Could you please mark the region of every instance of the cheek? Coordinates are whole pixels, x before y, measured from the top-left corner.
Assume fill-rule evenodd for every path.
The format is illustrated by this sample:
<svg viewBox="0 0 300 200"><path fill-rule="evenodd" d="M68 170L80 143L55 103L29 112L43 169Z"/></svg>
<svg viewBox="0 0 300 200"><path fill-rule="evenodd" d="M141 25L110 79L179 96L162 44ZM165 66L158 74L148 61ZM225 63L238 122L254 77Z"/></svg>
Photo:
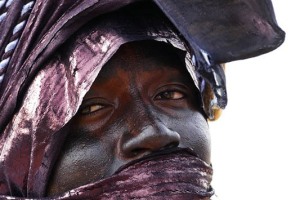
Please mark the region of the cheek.
<svg viewBox="0 0 300 200"><path fill-rule="evenodd" d="M72 139L72 134L69 135L62 152L56 164L55 170L53 174L53 184L60 189L57 190L66 191L77 187L100 179L106 176L109 170L112 163L113 153L110 148L109 142L104 139L99 141L99 138L90 137L86 134L82 133L85 137L75 138L74 136Z"/></svg>
<svg viewBox="0 0 300 200"><path fill-rule="evenodd" d="M172 130L178 132L181 137L180 143L179 147L185 147L190 148L198 154L202 160L207 161L205 162L210 163L210 154L211 150L210 145L210 136L208 124L203 115L199 112L193 111L189 111L191 112L185 113L184 117L178 118L169 118L166 125Z"/></svg>
<svg viewBox="0 0 300 200"><path fill-rule="evenodd" d="M109 152L109 148L103 145L96 143L92 143L88 144L81 144L77 145L77 148L69 153L67 153L65 157L66 157L65 162L66 164L70 163L72 164L68 166L70 171L74 170L80 177L80 174L84 174L88 180L88 181L92 181L97 179L102 178L107 170L107 166L111 163L111 152ZM69 162L67 161L70 160Z"/></svg>

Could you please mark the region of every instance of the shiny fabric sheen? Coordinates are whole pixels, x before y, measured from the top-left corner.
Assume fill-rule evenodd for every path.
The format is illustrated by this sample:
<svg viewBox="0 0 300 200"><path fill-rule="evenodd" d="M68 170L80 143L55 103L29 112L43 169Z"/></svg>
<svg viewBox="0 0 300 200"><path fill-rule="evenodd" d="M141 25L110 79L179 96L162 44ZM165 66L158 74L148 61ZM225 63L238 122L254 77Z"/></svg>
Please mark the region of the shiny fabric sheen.
<svg viewBox="0 0 300 200"><path fill-rule="evenodd" d="M0 146L1 153L0 158L0 194L21 197L40 197L44 196L49 171L64 139L64 131L59 132L64 124L75 114L78 103L83 94L77 96L77 87L80 81L88 84L81 87L87 89L87 85L91 84L92 80L87 81L83 80L83 76L78 80L69 79L71 75L70 69L57 62L50 63L46 66L41 64L64 42L81 26L94 17L117 9L135 1L131 0L111 0L68 1L36 0L32 12L24 29L18 45L12 57L1 86L0 95L1 93L0 106L1 111L0 118L0 129L1 133ZM1 22L1 32L14 20L20 11L21 7L19 6L7 14L6 20ZM5 34L0 34L0 44L4 44L7 39ZM22 2L17 0L11 5L18 5ZM28 106L20 108L23 104ZM43 71L38 70L44 67Z"/></svg>
<svg viewBox="0 0 300 200"><path fill-rule="evenodd" d="M98 33L104 37L101 49L94 45L93 34L88 37L83 37L86 49L80 49L97 55L97 57L84 58L80 57L80 50L76 51L72 55L68 55L72 48L76 49L76 45L67 47L67 44L59 50L58 49L72 34L89 21L94 18L119 9L127 5L141 0L55 0L36 0L32 11L7 68L6 74L0 88L0 130L1 134L0 143L0 189L1 199L11 199L15 197L38 198L44 197L49 174L51 170L67 132L67 123L76 112L84 95L105 63L122 44L127 42L146 39L168 42L179 48L185 50L184 45L173 32L159 19L153 27L147 26L153 22L148 20L144 29L139 32L133 27L129 29L130 21L123 22L124 27L110 26L103 21ZM22 8L21 4L27 1L21 0L14 0L5 20L0 23L0 54L4 51L9 39L7 35L15 23ZM267 14L258 14L264 18L274 19L273 10L269 8ZM270 0L258 2L268 2L268 4L257 4L256 0L249 0L247 5L266 5L270 8ZM65 52L65 56L57 56L53 59L49 60L57 51ZM280 34L279 43L283 42L284 34L278 29ZM84 67L88 61L90 68ZM225 35L220 34L217 41ZM222 61L231 61L225 57ZM166 12L170 17L173 12ZM192 75L195 82L198 78ZM237 55L235 59L242 58ZM258 36L257 39L265 39ZM236 28L238 34L240 29ZM212 17L212 22L216 21ZM218 46L218 42L213 44Z"/></svg>
<svg viewBox="0 0 300 200"><path fill-rule="evenodd" d="M180 49L184 50L184 45L178 37L173 31L170 24L159 15L153 16L150 20L141 13L132 16L127 14L122 14L104 15L100 18L96 18L92 23L97 25L83 27L76 36L67 41L47 63L41 66L42 68L35 77L25 94L21 107L7 126L1 138L1 151L0 159L1 163L0 180L0 193L13 196L26 197L43 197L46 189L48 178L61 146L67 133L67 123L76 113L84 96L89 89L102 67L106 63L122 44L132 41L145 40L155 40L169 43ZM148 24L145 26L139 26L136 24ZM131 23L133 19L136 23Z"/></svg>
<svg viewBox="0 0 300 200"><path fill-rule="evenodd" d="M210 183L212 179L212 168L200 159L180 149L178 152L172 152L171 154L159 155L147 158L130 163L111 177L99 181L70 191L60 196L54 198L66 200L73 199L107 200L120 199L140 199L163 200L168 199L177 200L209 200L214 193L210 186Z"/></svg>

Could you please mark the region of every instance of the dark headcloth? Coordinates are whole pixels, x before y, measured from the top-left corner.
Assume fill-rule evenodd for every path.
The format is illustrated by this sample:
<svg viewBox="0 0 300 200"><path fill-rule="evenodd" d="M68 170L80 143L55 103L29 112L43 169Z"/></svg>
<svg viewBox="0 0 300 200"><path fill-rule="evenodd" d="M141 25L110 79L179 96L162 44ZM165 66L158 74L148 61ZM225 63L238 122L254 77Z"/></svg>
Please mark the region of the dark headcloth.
<svg viewBox="0 0 300 200"><path fill-rule="evenodd" d="M22 95L30 82L45 60L71 35L89 20L95 17L118 9L132 3L147 0L88 0L84 1L78 0L67 1L63 0L0 0L0 80L1 84L0 91L0 130L1 132L10 120L18 105L18 99L22 99ZM225 84L225 80L214 80L214 71L219 70L215 65L236 60L257 56L275 49L283 43L285 34L277 25L272 5L271 0L195 0L189 1L153 0L168 17L187 41L198 65L198 70L201 74L213 88L215 95L218 99L218 106L224 108L227 102L225 86L219 84Z"/></svg>
<svg viewBox="0 0 300 200"><path fill-rule="evenodd" d="M46 65L51 55L74 33L93 18L115 11L129 4L137 2L143 2L143 0L59 0L55 1L51 0L0 0L0 124L1 137L0 144L0 194L7 195L29 197L40 197L44 195L48 175L55 159L55 153L63 142L63 135L61 129L76 112L77 106L69 110L56 102L63 97L65 105L78 105L83 94L79 97L72 93L77 84L81 84L78 90L87 90L83 76L73 80L70 70L54 61ZM194 64L194 73L212 88L215 98L215 107L224 108L227 102L225 83L225 77L220 64L226 62L256 56L276 48L284 41L284 32L277 26L270 0L195 0L189 1L153 0L158 7L157 11L164 13L178 30ZM58 91L57 85L63 85L55 98L51 98L39 88L46 87L37 83L47 83L49 76L42 73L62 74L69 79L72 84L63 84L61 79L55 79L55 83L49 81L49 90ZM90 75L100 71L95 68L85 73ZM202 90L202 81L197 87ZM40 100L50 98L46 103ZM24 116L29 117L24 122ZM49 103L53 107L48 107ZM36 119L37 114L40 118ZM28 103L24 106L24 102Z"/></svg>

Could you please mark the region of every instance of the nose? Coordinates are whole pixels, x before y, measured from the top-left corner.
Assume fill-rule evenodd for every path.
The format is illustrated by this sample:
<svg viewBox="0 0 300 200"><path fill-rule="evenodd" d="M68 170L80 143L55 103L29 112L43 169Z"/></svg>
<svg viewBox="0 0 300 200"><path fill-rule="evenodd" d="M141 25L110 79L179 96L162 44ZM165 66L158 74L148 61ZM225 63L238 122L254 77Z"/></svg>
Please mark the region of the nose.
<svg viewBox="0 0 300 200"><path fill-rule="evenodd" d="M162 150L168 148L177 147L180 142L180 136L177 132L173 131L168 128L161 122L155 120L155 123L146 126L137 134L128 133L123 135L125 136L122 138L121 147L122 154L127 158L137 157L141 157L152 152Z"/></svg>

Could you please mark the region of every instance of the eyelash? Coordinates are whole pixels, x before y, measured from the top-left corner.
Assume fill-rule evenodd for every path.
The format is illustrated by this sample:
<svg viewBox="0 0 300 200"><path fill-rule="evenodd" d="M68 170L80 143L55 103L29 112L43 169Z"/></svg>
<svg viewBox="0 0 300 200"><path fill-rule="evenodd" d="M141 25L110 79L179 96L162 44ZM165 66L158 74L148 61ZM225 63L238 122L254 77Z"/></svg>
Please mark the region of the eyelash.
<svg viewBox="0 0 300 200"><path fill-rule="evenodd" d="M107 104L103 103L103 101L98 99L89 99L82 103L81 107L79 109L79 114L82 115L92 115L103 109L107 107Z"/></svg>
<svg viewBox="0 0 300 200"><path fill-rule="evenodd" d="M166 89L156 95L155 94L154 100L163 100L161 101L168 100L181 100L185 98L186 98L186 93L178 89ZM79 110L79 114L84 115L92 115L105 108L105 104L99 102L94 100L90 100L92 101L87 101L87 102L82 104L81 108ZM176 96L174 98L174 95L178 95ZM93 109L92 107L97 107ZM173 98L172 96L173 94Z"/></svg>
<svg viewBox="0 0 300 200"><path fill-rule="evenodd" d="M157 100L180 100L186 97L186 94L184 92L176 90L165 90L167 91L163 91L157 94L154 99ZM164 97L161 96L165 95L176 94L176 93L180 95L179 97L175 97L175 99L173 96L173 98L169 96L169 97L164 96Z"/></svg>
<svg viewBox="0 0 300 200"><path fill-rule="evenodd" d="M98 104L92 104L94 105L90 105L83 107L84 108L80 109L80 113L84 115L89 114L91 114L100 110L104 108L104 105ZM100 106L97 108L95 108L93 109L91 108L96 106ZM88 109L90 110L87 110Z"/></svg>

